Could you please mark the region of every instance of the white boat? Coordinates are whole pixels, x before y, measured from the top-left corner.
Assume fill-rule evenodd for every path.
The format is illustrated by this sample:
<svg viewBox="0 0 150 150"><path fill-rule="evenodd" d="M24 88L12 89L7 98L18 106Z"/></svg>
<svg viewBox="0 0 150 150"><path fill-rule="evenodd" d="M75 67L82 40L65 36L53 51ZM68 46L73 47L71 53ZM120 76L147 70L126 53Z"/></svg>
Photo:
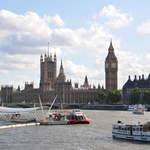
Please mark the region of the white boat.
<svg viewBox="0 0 150 150"><path fill-rule="evenodd" d="M36 119L36 122L39 122L41 126L42 125L65 125L69 123L66 117L66 115L65 115L61 112L53 113L55 112L51 113L53 112L49 113L46 115L45 113L45 115L41 117Z"/></svg>
<svg viewBox="0 0 150 150"><path fill-rule="evenodd" d="M13 122L20 123L35 122L36 115L35 112L36 111L39 109L38 107L34 108L36 107L32 108L14 108L4 107L0 107L0 121Z"/></svg>
<svg viewBox="0 0 150 150"><path fill-rule="evenodd" d="M134 113L132 114L144 114L145 107L141 104L137 104L139 105L134 105L134 108L132 112Z"/></svg>
<svg viewBox="0 0 150 150"><path fill-rule="evenodd" d="M42 102L40 97L39 95L39 100L42 113L38 114L36 111L36 122L40 123L40 125L64 125L68 124L68 120L67 120L65 115L61 113L56 113L58 114L51 112L52 107L55 102L57 98L57 94L53 101L48 111L45 112L43 109L43 107Z"/></svg>
<svg viewBox="0 0 150 150"><path fill-rule="evenodd" d="M129 105L128 107L128 111L133 111L134 109L134 105Z"/></svg>
<svg viewBox="0 0 150 150"><path fill-rule="evenodd" d="M148 122L144 124L139 123L137 124L126 124L120 121L118 121L118 122L112 125L112 136L113 138L124 139L135 141L139 141L150 142L150 122Z"/></svg>

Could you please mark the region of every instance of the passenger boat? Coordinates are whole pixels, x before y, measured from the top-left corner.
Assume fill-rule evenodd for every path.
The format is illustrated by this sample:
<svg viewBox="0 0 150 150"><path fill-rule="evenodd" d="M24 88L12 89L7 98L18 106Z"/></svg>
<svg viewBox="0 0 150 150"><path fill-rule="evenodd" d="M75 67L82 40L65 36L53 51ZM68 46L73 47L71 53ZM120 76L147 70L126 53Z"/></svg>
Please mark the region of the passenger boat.
<svg viewBox="0 0 150 150"><path fill-rule="evenodd" d="M143 105L139 104L140 105L135 105L133 111L132 110L133 114L144 114L144 111L145 109Z"/></svg>
<svg viewBox="0 0 150 150"><path fill-rule="evenodd" d="M115 138L124 139L128 140L137 141L150 142L150 122L148 122L144 124L139 123L137 124L126 124L120 121L118 121L118 122L112 125L112 137Z"/></svg>
<svg viewBox="0 0 150 150"><path fill-rule="evenodd" d="M92 121L91 120L87 118L87 117L84 113L79 110L75 110L71 111L67 116L68 121L69 119L69 124L88 124Z"/></svg>

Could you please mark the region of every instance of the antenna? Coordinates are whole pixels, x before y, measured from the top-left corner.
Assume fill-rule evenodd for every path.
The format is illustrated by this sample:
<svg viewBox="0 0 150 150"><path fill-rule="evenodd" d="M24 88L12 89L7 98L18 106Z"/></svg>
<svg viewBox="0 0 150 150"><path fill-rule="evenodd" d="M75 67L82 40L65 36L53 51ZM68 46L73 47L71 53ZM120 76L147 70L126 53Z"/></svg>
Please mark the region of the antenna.
<svg viewBox="0 0 150 150"><path fill-rule="evenodd" d="M50 43L48 41L48 57L49 55L49 47Z"/></svg>

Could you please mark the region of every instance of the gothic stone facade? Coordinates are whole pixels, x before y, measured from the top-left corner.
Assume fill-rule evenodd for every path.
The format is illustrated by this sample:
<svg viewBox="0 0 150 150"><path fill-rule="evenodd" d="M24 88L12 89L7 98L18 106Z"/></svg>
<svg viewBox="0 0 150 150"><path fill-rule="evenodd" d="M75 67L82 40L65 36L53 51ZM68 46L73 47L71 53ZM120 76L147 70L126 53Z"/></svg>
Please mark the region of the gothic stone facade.
<svg viewBox="0 0 150 150"><path fill-rule="evenodd" d="M123 86L123 98L124 104L130 104L130 100L129 96L133 89L135 88L139 88L141 91L150 90L150 76L149 74L148 78L144 78L144 75L141 76L143 77L139 76L138 80L136 75L135 74L134 80L131 80L130 75L127 81Z"/></svg>
<svg viewBox="0 0 150 150"><path fill-rule="evenodd" d="M48 55L44 54L46 55L41 55L40 62L40 84L38 89L35 89L33 83L25 83L25 87L22 91L18 86L18 89L14 91L12 87L2 87L1 89L2 93L3 93L1 97L2 97L3 103L19 103L23 102L28 103L39 103L39 95L41 98L43 103L52 103L52 102L57 94L57 98L56 103L73 104L82 104L95 103L96 101L100 101L98 95L101 90L106 91L98 85L97 89L94 85L92 88L88 82L88 79L86 75L84 83L80 88L76 82L75 87L72 86L72 84L71 80L66 80L66 76L65 75L62 60L61 63L60 68L58 76L57 75L57 61L56 54L54 54L54 56L48 54ZM106 90L116 90L117 88L117 74L118 64L117 59L114 53L114 49L111 41L108 51L108 55L106 58L105 64L106 80Z"/></svg>

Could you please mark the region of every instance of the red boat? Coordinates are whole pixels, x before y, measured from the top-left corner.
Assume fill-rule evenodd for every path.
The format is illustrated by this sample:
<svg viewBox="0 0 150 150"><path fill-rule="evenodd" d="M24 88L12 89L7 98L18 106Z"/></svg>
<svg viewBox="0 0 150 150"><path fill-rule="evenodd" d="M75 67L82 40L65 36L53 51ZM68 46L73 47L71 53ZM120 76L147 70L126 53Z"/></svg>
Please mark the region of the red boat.
<svg viewBox="0 0 150 150"><path fill-rule="evenodd" d="M92 121L91 120L87 118L87 117L84 113L79 110L74 110L67 115L68 124L88 124Z"/></svg>

